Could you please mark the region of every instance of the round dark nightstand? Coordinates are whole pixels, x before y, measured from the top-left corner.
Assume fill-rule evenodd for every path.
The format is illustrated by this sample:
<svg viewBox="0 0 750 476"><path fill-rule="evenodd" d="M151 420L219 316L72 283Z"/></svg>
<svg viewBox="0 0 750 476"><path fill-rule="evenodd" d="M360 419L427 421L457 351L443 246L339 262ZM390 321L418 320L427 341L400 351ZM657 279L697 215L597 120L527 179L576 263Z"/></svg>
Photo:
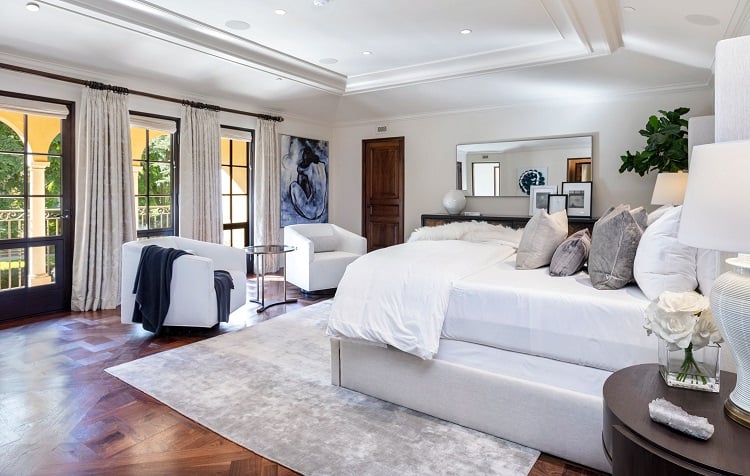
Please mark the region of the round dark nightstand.
<svg viewBox="0 0 750 476"><path fill-rule="evenodd" d="M724 402L735 385L736 374L721 371L721 392L717 394L669 387L664 383L656 364L644 364L626 368L612 374L605 383L603 390L604 407L603 438L604 450L612 463L614 476L635 475L666 475L697 474L705 475L722 474L750 475L750 430L729 419L724 412ZM664 398L681 407L691 414L706 417L715 428L713 436L707 441L695 439L650 420L647 403L659 397Z"/></svg>

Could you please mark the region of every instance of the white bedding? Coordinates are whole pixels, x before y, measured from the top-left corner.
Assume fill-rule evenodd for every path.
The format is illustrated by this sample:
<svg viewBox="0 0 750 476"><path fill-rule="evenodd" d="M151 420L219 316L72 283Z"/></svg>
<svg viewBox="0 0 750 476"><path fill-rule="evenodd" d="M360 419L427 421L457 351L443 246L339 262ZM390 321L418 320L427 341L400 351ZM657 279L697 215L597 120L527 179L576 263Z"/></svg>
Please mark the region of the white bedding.
<svg viewBox="0 0 750 476"><path fill-rule="evenodd" d="M532 270L516 270L513 257L453 282L442 335L446 338L470 342L612 371L631 365L656 361L657 339L648 336L643 328L644 311L650 302L634 284L618 290L596 290L585 272L568 277L550 277L547 268Z"/></svg>
<svg viewBox="0 0 750 476"><path fill-rule="evenodd" d="M389 345L425 359L431 359L437 352L451 286L453 282L507 258L515 252L515 244L496 241L481 243L453 240L415 241L378 250L364 256L349 265L338 287L328 325L328 333L333 336L365 340Z"/></svg>

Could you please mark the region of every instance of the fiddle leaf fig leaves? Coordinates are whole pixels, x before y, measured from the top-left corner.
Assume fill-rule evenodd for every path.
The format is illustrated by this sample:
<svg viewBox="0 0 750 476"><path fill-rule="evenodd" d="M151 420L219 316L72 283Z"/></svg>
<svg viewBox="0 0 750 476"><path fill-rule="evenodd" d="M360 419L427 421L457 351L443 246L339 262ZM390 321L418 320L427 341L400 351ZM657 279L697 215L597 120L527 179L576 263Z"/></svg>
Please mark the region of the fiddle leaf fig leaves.
<svg viewBox="0 0 750 476"><path fill-rule="evenodd" d="M647 138L647 144L644 150L633 153L626 150L626 154L621 156L622 163L618 172L633 171L642 176L654 170L661 172L675 172L687 169L688 161L687 127L688 121L680 116L689 112L689 108L680 107L672 111L659 110L661 117L654 115L650 116L644 128L639 131L640 135Z"/></svg>

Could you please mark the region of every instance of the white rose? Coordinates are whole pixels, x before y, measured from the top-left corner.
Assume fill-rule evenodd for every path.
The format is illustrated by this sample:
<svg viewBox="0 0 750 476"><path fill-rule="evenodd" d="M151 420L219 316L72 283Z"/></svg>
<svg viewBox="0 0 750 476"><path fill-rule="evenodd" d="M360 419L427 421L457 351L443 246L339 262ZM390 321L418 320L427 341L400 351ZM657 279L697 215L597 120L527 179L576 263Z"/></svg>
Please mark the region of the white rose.
<svg viewBox="0 0 750 476"><path fill-rule="evenodd" d="M706 297L694 291L688 292L676 292L664 291L659 297L657 301L657 305L666 312L688 312L692 314L697 314L705 309L709 308L709 299Z"/></svg>
<svg viewBox="0 0 750 476"><path fill-rule="evenodd" d="M692 339L693 349L696 350L705 346L711 343L723 343L723 338L713 318L712 310L708 308L701 312L699 317L694 327Z"/></svg>
<svg viewBox="0 0 750 476"><path fill-rule="evenodd" d="M687 348L690 343L697 318L692 312L666 312L659 304L659 302L652 302L646 310L646 323L644 326L649 334L654 333L665 341L669 350L677 350Z"/></svg>

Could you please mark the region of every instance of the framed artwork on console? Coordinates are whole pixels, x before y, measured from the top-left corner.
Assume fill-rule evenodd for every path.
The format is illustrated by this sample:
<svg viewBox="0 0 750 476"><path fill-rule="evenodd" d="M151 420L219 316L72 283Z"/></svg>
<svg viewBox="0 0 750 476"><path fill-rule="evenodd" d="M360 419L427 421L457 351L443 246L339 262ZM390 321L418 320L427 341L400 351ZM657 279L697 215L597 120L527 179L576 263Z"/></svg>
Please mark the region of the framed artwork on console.
<svg viewBox="0 0 750 476"><path fill-rule="evenodd" d="M552 214L561 211L567 210L567 206L568 196L564 194L551 194L548 196L548 200L547 213Z"/></svg>
<svg viewBox="0 0 750 476"><path fill-rule="evenodd" d="M569 217L585 217L590 218L592 213L591 211L592 205L592 182L562 182L562 194L568 195L567 204L567 213Z"/></svg>
<svg viewBox="0 0 750 476"><path fill-rule="evenodd" d="M543 185L531 185L529 192L530 197L529 214L531 217L539 210L548 210L549 194L557 194L557 186Z"/></svg>

